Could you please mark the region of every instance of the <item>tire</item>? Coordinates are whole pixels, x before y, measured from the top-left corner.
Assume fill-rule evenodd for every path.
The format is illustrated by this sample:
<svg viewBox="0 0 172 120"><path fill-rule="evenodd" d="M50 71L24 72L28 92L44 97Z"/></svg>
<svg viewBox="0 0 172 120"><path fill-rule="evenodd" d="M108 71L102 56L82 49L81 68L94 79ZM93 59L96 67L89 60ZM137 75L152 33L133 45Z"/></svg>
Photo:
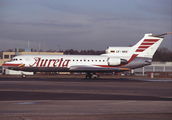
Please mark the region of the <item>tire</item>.
<svg viewBox="0 0 172 120"><path fill-rule="evenodd" d="M26 78L26 75L24 74L22 74L22 78Z"/></svg>

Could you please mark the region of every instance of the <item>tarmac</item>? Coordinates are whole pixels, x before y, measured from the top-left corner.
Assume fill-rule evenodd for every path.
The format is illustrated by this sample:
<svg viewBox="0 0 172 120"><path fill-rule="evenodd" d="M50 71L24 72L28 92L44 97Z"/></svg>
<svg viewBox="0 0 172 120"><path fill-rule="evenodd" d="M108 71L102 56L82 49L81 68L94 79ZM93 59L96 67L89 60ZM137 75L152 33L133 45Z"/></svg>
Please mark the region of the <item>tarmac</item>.
<svg viewBox="0 0 172 120"><path fill-rule="evenodd" d="M168 81L158 80L150 81L146 79L130 78L122 78L104 77L98 80L92 79L88 80L81 77L68 76L68 77L64 75L56 78L43 76L37 77L29 77L24 79L17 77L12 77L0 76L0 120L139 120L171 120L172 116L172 81Z"/></svg>

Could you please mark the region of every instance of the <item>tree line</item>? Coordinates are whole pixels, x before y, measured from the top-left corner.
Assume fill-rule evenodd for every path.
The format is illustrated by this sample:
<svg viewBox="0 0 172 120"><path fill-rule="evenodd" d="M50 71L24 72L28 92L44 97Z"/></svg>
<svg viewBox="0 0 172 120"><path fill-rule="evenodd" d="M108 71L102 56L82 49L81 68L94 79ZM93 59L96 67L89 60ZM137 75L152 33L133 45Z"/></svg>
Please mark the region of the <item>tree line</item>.
<svg viewBox="0 0 172 120"><path fill-rule="evenodd" d="M50 50L45 51L48 52L62 52L67 55L97 55L104 54L105 52L105 50L82 50L80 51L72 49L66 50L59 50L59 51L48 49ZM161 61L163 62L170 61L171 63L172 59L172 51L171 51L167 48L158 48L153 57L153 61ZM11 49L9 49L5 51L0 51L0 56L2 59L2 52L13 52L13 50ZM35 50L33 50L33 52L38 52ZM38 51L41 52L43 52L43 50Z"/></svg>
<svg viewBox="0 0 172 120"><path fill-rule="evenodd" d="M164 48L158 48L153 57L153 61L160 61L164 62L167 61L172 62L172 51L171 51L167 48L166 48L162 47Z"/></svg>

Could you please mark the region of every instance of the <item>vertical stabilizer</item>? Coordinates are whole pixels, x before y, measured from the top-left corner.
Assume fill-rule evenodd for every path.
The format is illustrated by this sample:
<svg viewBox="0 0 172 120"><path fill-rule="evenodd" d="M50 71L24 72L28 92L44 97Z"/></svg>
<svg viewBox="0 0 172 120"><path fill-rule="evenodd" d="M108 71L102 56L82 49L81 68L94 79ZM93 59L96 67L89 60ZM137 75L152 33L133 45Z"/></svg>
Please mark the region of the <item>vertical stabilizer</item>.
<svg viewBox="0 0 172 120"><path fill-rule="evenodd" d="M133 46L134 54L135 54L139 55L136 57L145 57L152 58L155 52L156 51L163 40L163 38L159 36L163 36L162 35L156 36L155 34L155 36L151 34L145 34L145 35L137 44Z"/></svg>

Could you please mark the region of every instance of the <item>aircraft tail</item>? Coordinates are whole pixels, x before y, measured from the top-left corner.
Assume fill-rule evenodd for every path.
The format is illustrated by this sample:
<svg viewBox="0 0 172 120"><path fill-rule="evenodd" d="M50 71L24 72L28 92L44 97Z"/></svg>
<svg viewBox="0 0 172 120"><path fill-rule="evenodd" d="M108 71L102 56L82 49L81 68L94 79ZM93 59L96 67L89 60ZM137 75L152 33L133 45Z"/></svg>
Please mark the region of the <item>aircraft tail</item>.
<svg viewBox="0 0 172 120"><path fill-rule="evenodd" d="M145 57L152 58L154 54L163 40L163 36L162 38L161 36L169 34L172 34L172 33L164 33L166 34L155 35L149 34L145 34L145 35L137 44L132 47L134 51L133 50L134 54L137 54L137 57Z"/></svg>

